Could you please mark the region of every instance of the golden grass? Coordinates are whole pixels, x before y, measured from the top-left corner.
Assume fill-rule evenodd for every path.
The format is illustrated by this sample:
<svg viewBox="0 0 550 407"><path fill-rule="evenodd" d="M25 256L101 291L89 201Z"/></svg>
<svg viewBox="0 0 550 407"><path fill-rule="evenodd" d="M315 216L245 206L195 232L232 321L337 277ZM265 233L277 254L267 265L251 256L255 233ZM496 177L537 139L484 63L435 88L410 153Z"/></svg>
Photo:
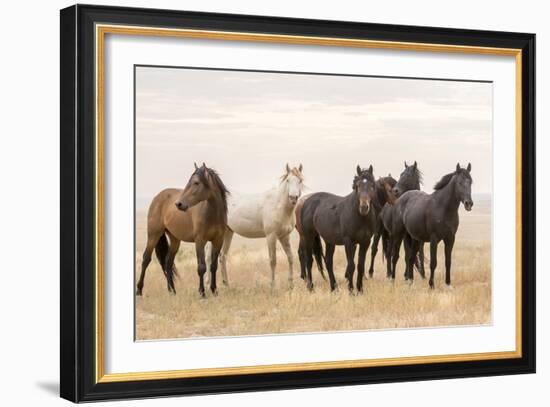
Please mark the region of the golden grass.
<svg viewBox="0 0 550 407"><path fill-rule="evenodd" d="M443 244L439 248L435 290L429 290L427 280L422 280L416 272L412 286L403 280L403 265L400 260L394 283L385 278L386 265L382 263L381 246L376 261L374 278L366 281L364 295L350 296L344 278L345 256L342 248L337 248L335 256L335 272L340 290L331 294L328 285L314 268L315 293L308 292L299 276L299 264L296 258L294 274L294 289L288 290L286 257L279 247L277 254L278 261L275 288L271 290L270 275L265 239L249 240L235 237L228 263L229 287L223 286L218 272L219 296L213 297L208 289L206 299L200 300L198 293L198 280L193 244L183 244L175 260L181 277L176 280L177 296L168 293L164 276L155 258L149 266L142 297L136 297L136 340L215 336L225 336L399 328L486 324L491 322L491 274L490 213L489 206L479 206L470 213L461 215L461 224L453 252L452 291L444 285ZM136 279L140 270L141 256L145 238L144 213L137 213L137 228ZM426 267L429 274L429 250L426 244ZM293 231L293 251L296 247L296 237Z"/></svg>

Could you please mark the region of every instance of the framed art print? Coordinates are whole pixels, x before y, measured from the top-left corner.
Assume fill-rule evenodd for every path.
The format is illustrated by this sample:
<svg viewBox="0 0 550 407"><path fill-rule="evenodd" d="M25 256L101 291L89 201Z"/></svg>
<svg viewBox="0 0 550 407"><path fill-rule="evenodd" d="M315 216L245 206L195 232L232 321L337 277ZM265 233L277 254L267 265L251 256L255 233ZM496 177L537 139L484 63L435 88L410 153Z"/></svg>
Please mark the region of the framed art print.
<svg viewBox="0 0 550 407"><path fill-rule="evenodd" d="M535 372L535 35L527 34L95 6L74 6L61 11L61 396L74 402L84 401L526 373Z"/></svg>

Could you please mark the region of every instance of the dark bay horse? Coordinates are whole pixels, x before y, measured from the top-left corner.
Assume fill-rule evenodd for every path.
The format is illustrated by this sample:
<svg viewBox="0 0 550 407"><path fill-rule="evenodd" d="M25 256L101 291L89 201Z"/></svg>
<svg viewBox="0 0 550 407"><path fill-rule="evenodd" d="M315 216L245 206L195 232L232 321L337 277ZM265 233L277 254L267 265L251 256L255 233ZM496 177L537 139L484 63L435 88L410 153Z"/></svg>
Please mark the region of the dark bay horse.
<svg viewBox="0 0 550 407"><path fill-rule="evenodd" d="M347 259L346 276L349 291L353 293L353 276L355 268L354 258L357 245L359 245L359 250L357 268L357 291L362 293L366 254L373 234L376 228L376 212L372 207L375 191L375 182L372 165L367 170L357 166L357 172L352 184L352 192L345 197L323 192L313 194L305 200L301 209L300 220L300 234L303 239L304 254L300 257L300 262L305 262L307 273L307 285L309 289L313 289L311 269L313 261L314 247L320 236L326 244L325 261L330 283L331 290L334 291L337 287L333 269L333 257L336 245L344 245Z"/></svg>
<svg viewBox="0 0 550 407"><path fill-rule="evenodd" d="M229 192L214 169L208 168L204 163L200 168L195 163L195 169L184 189L166 189L162 191L154 198L149 207L147 223L147 244L143 256L141 273L137 286L137 295L141 297L143 288L146 270L151 260L152 251L155 250L168 283L168 290L175 294L174 279L175 270L174 259L181 241L195 243L199 280L199 293L201 297L205 297L204 281L203 277L206 271L205 252L204 247L208 241L212 242L212 251L210 288L213 294L217 294L216 277L218 258L222 245L227 222L227 196ZM166 236L170 239L169 246Z"/></svg>
<svg viewBox="0 0 550 407"><path fill-rule="evenodd" d="M299 237L298 258L300 261L300 278L305 281L307 281L307 275L306 260L301 261L305 255L304 238L302 234L301 211L306 200L314 194L309 194L303 196L299 199L295 209L296 230L298 231ZM317 267L324 281L326 281L326 277L323 271L323 256L324 258L321 242L318 234L315 238L312 249Z"/></svg>
<svg viewBox="0 0 550 407"><path fill-rule="evenodd" d="M395 280L395 271L400 249L402 243L402 239L394 239L392 235L392 224L395 207L392 203L388 202L384 206L380 215L381 222L383 226L382 233L382 238L387 240L386 250L383 252L386 258L387 268L387 277ZM416 160L411 166L404 162L405 167L401 174L393 190L393 193L397 201L403 193L412 190L419 190L422 183L422 174L418 167ZM425 275L424 268L424 256L423 247L421 247L420 252L418 269L423 279ZM395 256L393 253L395 250Z"/></svg>
<svg viewBox="0 0 550 407"><path fill-rule="evenodd" d="M378 242L382 236L383 256L388 251L389 235L385 231L384 224L383 226L381 215L382 210L386 204L391 205L395 202L396 196L393 189L396 187L397 182L390 174L386 177L382 177L377 180L375 184L375 197L373 201L374 208L377 214L376 219L376 228L371 247L371 260L368 273L371 278L374 273L374 263L378 248Z"/></svg>
<svg viewBox="0 0 550 407"><path fill-rule="evenodd" d="M437 246L442 239L445 246L445 266L446 270L445 281L447 285L451 285L451 263L452 251L459 224L458 208L462 202L466 211L471 211L473 204L471 193L472 178L471 173L471 163L464 169L457 164L455 171L444 176L434 187L435 191L431 194L419 191L409 191L402 195L395 205L395 211L393 221L393 233L397 236L404 236L405 240L407 271L411 280L414 260L421 244L425 242L430 242L430 275L429 284L430 288L434 289L434 272L437 265Z"/></svg>

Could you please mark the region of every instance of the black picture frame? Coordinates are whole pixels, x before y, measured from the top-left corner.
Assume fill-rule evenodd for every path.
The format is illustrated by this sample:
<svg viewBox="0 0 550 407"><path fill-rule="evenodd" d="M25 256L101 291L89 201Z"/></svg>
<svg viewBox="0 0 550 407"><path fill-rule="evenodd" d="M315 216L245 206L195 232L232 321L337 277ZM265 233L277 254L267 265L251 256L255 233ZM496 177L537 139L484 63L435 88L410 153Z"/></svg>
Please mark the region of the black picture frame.
<svg viewBox="0 0 550 407"><path fill-rule="evenodd" d="M61 234L60 301L61 330L60 335L60 392L62 397L75 402L116 399L316 387L528 373L535 373L535 112L535 35L531 34L316 20L130 8L77 5L60 11L60 96L61 100L60 119L61 192L60 199ZM102 383L97 381L95 322L96 315L95 234L95 164L95 27L97 23L258 33L421 43L477 46L522 49L522 137L522 211L521 218L522 272L521 357L508 359L467 361L353 368L188 378L127 381Z"/></svg>

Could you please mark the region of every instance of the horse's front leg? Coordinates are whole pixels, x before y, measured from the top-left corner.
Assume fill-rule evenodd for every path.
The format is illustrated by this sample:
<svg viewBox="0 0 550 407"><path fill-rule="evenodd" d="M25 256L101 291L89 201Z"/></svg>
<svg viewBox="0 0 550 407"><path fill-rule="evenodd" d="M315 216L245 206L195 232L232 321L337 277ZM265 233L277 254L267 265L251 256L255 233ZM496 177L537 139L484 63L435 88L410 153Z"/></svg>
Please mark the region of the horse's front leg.
<svg viewBox="0 0 550 407"><path fill-rule="evenodd" d="M277 236L274 234L276 233L272 233L267 236L267 240L268 252L270 260L271 276L271 288L274 288L275 284L275 276L276 262L277 264L276 257L276 248Z"/></svg>
<svg viewBox="0 0 550 407"><path fill-rule="evenodd" d="M453 234L453 236L446 239L444 241L445 249L444 247L446 272L445 281L447 286L451 286L451 259L453 246L454 246L455 237Z"/></svg>
<svg viewBox="0 0 550 407"><path fill-rule="evenodd" d="M354 258L356 249L356 244L351 241L348 238L345 242L345 249L347 260L347 265L346 272L345 276L348 281L348 288L351 294L353 291L353 276L355 268Z"/></svg>
<svg viewBox="0 0 550 407"><path fill-rule="evenodd" d="M223 237L222 237L212 242L212 250L210 266L211 276L210 281L210 285L211 291L213 295L217 295L217 287L216 276L218 265L218 259L220 252L222 249L223 241Z"/></svg>
<svg viewBox="0 0 550 407"><path fill-rule="evenodd" d="M370 278L372 278L374 273L374 263L376 255L378 250L378 246L381 235L378 231L374 234L373 241L371 248L371 260L369 269L368 273Z"/></svg>
<svg viewBox="0 0 550 407"><path fill-rule="evenodd" d="M205 246L206 242L202 240L196 240L195 242L197 262L198 265L197 270L199 278L199 293L202 298L206 297L205 296L204 279L204 275L207 269L206 265L205 256Z"/></svg>
<svg viewBox="0 0 550 407"><path fill-rule="evenodd" d="M333 264L333 260L335 249L335 245L331 243L325 241L326 253L325 257L326 263L327 273L329 277L330 287L331 287L331 291L335 291L337 289L337 285L336 280L334 275Z"/></svg>
<svg viewBox="0 0 550 407"><path fill-rule="evenodd" d="M365 271L365 267L366 255L369 245L370 239L365 243L361 243L359 246L358 260L357 269L358 274L357 277L357 291L362 294L363 290L363 282Z"/></svg>
<svg viewBox="0 0 550 407"><path fill-rule="evenodd" d="M294 264L293 256L290 243L289 235L285 235L287 236L280 237L279 240L285 253L287 257L289 269L288 274L288 280L289 288L292 289L293 287L293 262Z"/></svg>

